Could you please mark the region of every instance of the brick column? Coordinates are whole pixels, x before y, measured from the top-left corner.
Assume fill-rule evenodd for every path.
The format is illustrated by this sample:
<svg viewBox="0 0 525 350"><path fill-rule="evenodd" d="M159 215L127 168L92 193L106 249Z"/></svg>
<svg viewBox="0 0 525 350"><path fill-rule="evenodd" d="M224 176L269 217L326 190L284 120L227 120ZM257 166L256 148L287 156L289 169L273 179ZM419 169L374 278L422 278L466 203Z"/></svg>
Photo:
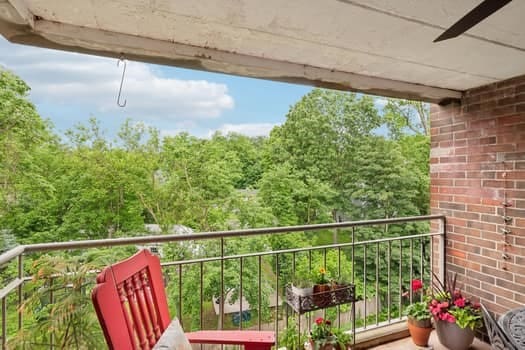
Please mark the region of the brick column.
<svg viewBox="0 0 525 350"><path fill-rule="evenodd" d="M449 272L457 272L464 294L481 300L491 310L499 314L525 304L525 76L467 91L460 105L431 106L431 151L430 162L431 184L431 208L433 214L441 213L447 215L447 266ZM505 212L508 217L504 220Z"/></svg>

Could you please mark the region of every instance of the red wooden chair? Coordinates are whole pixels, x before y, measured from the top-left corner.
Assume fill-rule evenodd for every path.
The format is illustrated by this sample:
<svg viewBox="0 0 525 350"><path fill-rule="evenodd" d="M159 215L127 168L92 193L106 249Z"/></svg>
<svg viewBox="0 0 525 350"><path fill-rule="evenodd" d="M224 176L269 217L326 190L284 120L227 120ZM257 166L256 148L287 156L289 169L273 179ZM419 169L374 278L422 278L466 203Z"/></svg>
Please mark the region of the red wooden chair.
<svg viewBox="0 0 525 350"><path fill-rule="evenodd" d="M97 284L92 293L92 300L109 349L126 350L145 349L152 349L171 322L164 288L160 262L157 256L152 255L148 250L142 250L129 258L105 268L97 277ZM190 343L221 344L235 344L244 345L246 350L270 350L271 346L275 344L275 336L273 332L261 331L200 331L185 334Z"/></svg>

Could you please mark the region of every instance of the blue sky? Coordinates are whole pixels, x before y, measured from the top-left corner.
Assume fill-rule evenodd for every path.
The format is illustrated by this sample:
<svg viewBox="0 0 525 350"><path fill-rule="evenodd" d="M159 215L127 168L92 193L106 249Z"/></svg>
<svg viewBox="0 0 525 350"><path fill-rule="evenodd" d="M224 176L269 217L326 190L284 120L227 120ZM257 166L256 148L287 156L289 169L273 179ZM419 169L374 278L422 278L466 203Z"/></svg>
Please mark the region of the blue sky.
<svg viewBox="0 0 525 350"><path fill-rule="evenodd" d="M62 132L78 123L82 123L92 116L97 118L109 136L113 136L126 117L158 128L163 135L171 135L184 131L200 137L206 137L217 130L239 132L250 136L267 135L273 126L283 123L290 107L313 88L311 87L205 72L128 61L122 96L127 102L126 108L120 108L115 104L123 66L117 67L117 59L106 58L12 44L0 36L0 64L18 75L32 87L30 98L35 104L41 116L52 121L57 131Z"/></svg>

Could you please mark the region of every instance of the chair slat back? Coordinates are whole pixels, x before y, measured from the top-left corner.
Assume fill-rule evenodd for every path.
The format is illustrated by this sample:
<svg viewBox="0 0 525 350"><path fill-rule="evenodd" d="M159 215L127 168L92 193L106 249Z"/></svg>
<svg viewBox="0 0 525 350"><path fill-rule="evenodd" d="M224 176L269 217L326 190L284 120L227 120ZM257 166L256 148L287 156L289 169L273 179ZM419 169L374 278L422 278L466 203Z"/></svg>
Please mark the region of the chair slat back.
<svg viewBox="0 0 525 350"><path fill-rule="evenodd" d="M92 293L92 300L107 343L110 349L150 350L158 340L164 330L168 327L170 320L159 259L147 250L142 250L128 259L105 268L97 277L97 284Z"/></svg>

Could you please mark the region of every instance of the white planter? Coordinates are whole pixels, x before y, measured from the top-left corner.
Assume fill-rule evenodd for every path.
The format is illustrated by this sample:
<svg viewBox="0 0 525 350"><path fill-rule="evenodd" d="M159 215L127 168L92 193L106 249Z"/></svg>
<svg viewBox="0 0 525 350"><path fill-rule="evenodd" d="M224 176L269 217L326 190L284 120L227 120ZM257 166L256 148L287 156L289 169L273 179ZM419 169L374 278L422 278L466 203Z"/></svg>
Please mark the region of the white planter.
<svg viewBox="0 0 525 350"><path fill-rule="evenodd" d="M313 294L313 285L312 287L300 288L293 285L291 287L292 291L295 295L302 296L308 296Z"/></svg>

